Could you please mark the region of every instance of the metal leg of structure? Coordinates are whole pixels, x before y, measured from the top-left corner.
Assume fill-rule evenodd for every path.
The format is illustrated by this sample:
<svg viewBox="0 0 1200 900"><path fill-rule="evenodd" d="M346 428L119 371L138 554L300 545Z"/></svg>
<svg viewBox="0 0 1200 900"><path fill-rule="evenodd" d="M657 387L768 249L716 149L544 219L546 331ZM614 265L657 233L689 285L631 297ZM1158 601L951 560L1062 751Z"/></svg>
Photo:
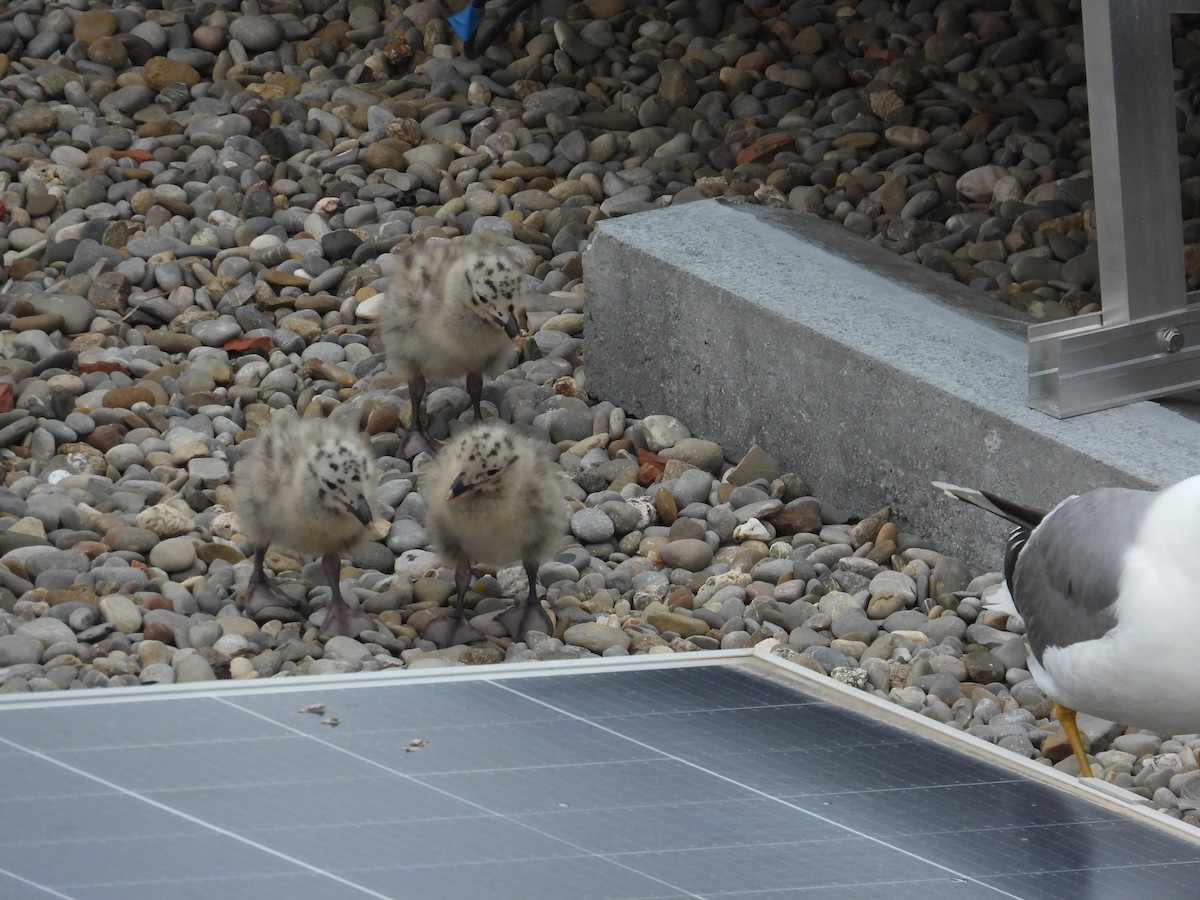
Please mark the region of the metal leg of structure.
<svg viewBox="0 0 1200 900"><path fill-rule="evenodd" d="M1082 5L1102 300L1102 313L1029 327L1029 405L1061 418L1200 387L1200 292L1186 293L1181 225L1181 209L1169 14L1200 13L1200 0L1086 0Z"/></svg>

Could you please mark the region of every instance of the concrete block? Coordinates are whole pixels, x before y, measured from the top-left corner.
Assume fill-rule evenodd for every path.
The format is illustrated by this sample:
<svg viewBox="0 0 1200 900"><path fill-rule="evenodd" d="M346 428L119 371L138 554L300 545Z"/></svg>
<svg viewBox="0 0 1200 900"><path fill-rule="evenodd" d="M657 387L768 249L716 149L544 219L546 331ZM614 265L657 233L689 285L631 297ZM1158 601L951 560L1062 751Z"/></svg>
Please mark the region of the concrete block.
<svg viewBox="0 0 1200 900"><path fill-rule="evenodd" d="M1157 403L1143 402L1061 421L1027 407L1027 349L1023 314L814 217L785 210L713 200L603 221L583 259L588 292L585 349L589 392L637 414L668 413L679 417L697 436L720 442L735 458L757 442L789 470L805 476L818 496L862 516L890 504L900 525L978 568L1000 569L1006 527L992 516L944 497L929 486L934 479L989 489L1024 503L1049 508L1066 496L1099 486L1160 487L1200 472L1200 423Z"/></svg>

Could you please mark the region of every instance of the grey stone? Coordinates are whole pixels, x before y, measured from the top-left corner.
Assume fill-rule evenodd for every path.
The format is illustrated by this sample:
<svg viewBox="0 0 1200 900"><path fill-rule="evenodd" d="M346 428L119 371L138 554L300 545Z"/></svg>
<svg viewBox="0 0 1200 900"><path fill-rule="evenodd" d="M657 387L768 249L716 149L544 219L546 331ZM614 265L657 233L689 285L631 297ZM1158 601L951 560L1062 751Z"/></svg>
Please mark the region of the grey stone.
<svg viewBox="0 0 1200 900"><path fill-rule="evenodd" d="M180 654L180 656L173 664L175 672L175 680L179 683L186 683L215 680L217 676L210 663L201 655L197 653Z"/></svg>
<svg viewBox="0 0 1200 900"><path fill-rule="evenodd" d="M570 522L571 531L579 540L585 543L599 543L611 539L615 533L615 529L612 519L601 510L593 508L583 508L572 514Z"/></svg>
<svg viewBox="0 0 1200 900"><path fill-rule="evenodd" d="M150 550L148 560L152 566L160 568L169 573L174 573L188 570L195 562L197 557L195 541L186 537L173 537L161 541Z"/></svg>
<svg viewBox="0 0 1200 900"><path fill-rule="evenodd" d="M16 628L15 634L32 638L38 641L45 648L59 642L74 642L75 634L68 624L57 619L49 617L42 617L22 624Z"/></svg>
<svg viewBox="0 0 1200 900"><path fill-rule="evenodd" d="M238 15L231 18L229 26L230 37L240 42L252 54L275 49L285 36L284 28L273 16L263 15Z"/></svg>
<svg viewBox="0 0 1200 900"><path fill-rule="evenodd" d="M661 552L663 562L670 566L681 568L694 572L700 571L708 566L712 562L713 550L705 541L696 539L681 539L672 541L665 545Z"/></svg>
<svg viewBox="0 0 1200 900"><path fill-rule="evenodd" d="M613 647L628 648L631 642L631 638L626 632L619 628L594 622L585 622L568 627L563 634L563 638L566 643L582 647L595 653L603 653Z"/></svg>
<svg viewBox="0 0 1200 900"><path fill-rule="evenodd" d="M683 508L692 503L707 501L713 485L713 478L709 473L698 468L683 472L676 480L672 493L679 507Z"/></svg>
<svg viewBox="0 0 1200 900"><path fill-rule="evenodd" d="M0 667L4 667L38 663L42 660L43 644L33 637L27 635L13 634L0 635Z"/></svg>
<svg viewBox="0 0 1200 900"><path fill-rule="evenodd" d="M342 636L333 636L325 644L325 656L331 659L352 662L359 662L371 658L371 653L361 641L353 638Z"/></svg>
<svg viewBox="0 0 1200 900"><path fill-rule="evenodd" d="M428 535L421 524L412 519L403 518L396 521L390 529L386 542L387 549L394 554L399 555L411 550L421 549L428 545L429 541Z"/></svg>

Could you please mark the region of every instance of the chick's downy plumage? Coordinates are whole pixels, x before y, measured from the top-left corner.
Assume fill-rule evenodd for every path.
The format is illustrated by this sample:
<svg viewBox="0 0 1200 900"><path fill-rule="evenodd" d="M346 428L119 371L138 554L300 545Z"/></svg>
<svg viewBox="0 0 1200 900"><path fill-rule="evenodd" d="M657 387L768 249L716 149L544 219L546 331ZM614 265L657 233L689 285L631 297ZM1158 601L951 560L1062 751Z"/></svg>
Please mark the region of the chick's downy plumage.
<svg viewBox="0 0 1200 900"><path fill-rule="evenodd" d="M254 548L254 566L243 605L247 613L253 615L271 607L291 608L293 602L271 582L263 567L266 551L272 544L300 555L321 557L324 571L332 590L332 600L321 629L323 638L337 634L352 636L376 625L371 617L346 605L338 581L341 555L365 539L372 518L375 478L372 450L363 435L353 427L331 420L300 420L293 412L277 415L261 433L248 456L238 466L235 476L235 503L242 529Z"/></svg>
<svg viewBox="0 0 1200 900"><path fill-rule="evenodd" d="M519 331L517 315L522 273L515 260L504 250L475 238L455 242L414 245L405 249L400 266L390 280L379 320L380 334L390 371L407 380L413 409L413 425L404 447L408 457L435 446L427 435L422 413L427 377L440 380L464 378L477 419L482 419L480 403L484 375L494 375L503 365Z"/></svg>
<svg viewBox="0 0 1200 900"><path fill-rule="evenodd" d="M442 619L432 623L425 636L439 644L460 643L481 637L480 633L462 619L462 606L473 563L499 566L518 561L524 564L529 583L528 595L496 618L510 635L520 639L528 630L550 631L551 623L537 596L537 572L541 561L557 550L565 535L568 513L556 466L546 458L536 442L500 421L473 424L452 439L422 473L421 490L426 506L426 528L441 557L455 567L458 620Z"/></svg>

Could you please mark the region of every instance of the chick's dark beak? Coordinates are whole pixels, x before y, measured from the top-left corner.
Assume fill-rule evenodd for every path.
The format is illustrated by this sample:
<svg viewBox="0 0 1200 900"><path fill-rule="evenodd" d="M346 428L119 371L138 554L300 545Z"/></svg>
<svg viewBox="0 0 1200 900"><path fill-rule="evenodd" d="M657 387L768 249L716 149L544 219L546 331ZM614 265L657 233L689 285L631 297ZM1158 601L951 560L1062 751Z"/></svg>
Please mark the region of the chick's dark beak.
<svg viewBox="0 0 1200 900"><path fill-rule="evenodd" d="M365 525L369 525L373 518L372 511L368 502L365 497L360 497L355 505L354 512L355 516Z"/></svg>
<svg viewBox="0 0 1200 900"><path fill-rule="evenodd" d="M459 496L468 489L462 474L458 474L454 479L449 489L446 500L451 500Z"/></svg>
<svg viewBox="0 0 1200 900"><path fill-rule="evenodd" d="M518 337L520 333L520 326L518 322L515 310L510 310L509 315L505 322L505 332L510 339L514 339Z"/></svg>

